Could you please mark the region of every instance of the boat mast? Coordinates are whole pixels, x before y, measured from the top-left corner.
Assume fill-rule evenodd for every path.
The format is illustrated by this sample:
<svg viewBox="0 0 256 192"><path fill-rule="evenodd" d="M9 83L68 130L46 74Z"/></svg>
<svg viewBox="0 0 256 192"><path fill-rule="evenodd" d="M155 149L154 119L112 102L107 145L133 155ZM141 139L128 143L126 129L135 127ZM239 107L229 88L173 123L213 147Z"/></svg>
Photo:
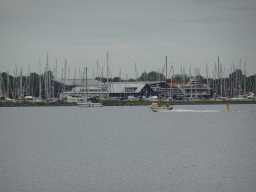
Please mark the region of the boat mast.
<svg viewBox="0 0 256 192"><path fill-rule="evenodd" d="M74 80L74 85L76 88L76 69L75 67ZM76 89L74 87L74 94L76 97Z"/></svg>
<svg viewBox="0 0 256 192"><path fill-rule="evenodd" d="M84 98L85 96L85 91L86 91L84 87L85 85L84 84L85 70L85 66L84 69L82 77L83 78L82 85L83 91L82 94Z"/></svg>
<svg viewBox="0 0 256 192"><path fill-rule="evenodd" d="M51 96L51 91L50 78L50 68L48 62L48 58L47 60L48 69L47 72L47 80L48 86L47 84L48 90L48 95L47 95L49 99Z"/></svg>
<svg viewBox="0 0 256 192"><path fill-rule="evenodd" d="M241 74L242 76L241 64L241 60L240 58L239 68L238 79L239 85L238 90L239 88L239 96L241 93L241 84L242 80L241 82L242 78Z"/></svg>
<svg viewBox="0 0 256 192"><path fill-rule="evenodd" d="M108 82L108 50L107 52L107 84Z"/></svg>
<svg viewBox="0 0 256 192"><path fill-rule="evenodd" d="M78 77L80 84L79 94L77 95L82 96L81 90L82 86L82 82L83 84L82 80L81 82L82 78L80 70L80 66L79 65L78 73Z"/></svg>
<svg viewBox="0 0 256 192"><path fill-rule="evenodd" d="M218 95L221 91L220 90L220 75L219 62L219 55L218 57L218 86L219 90L218 91Z"/></svg>
<svg viewBox="0 0 256 192"><path fill-rule="evenodd" d="M49 89L48 84L48 52L47 54L47 59L46 68L45 81L46 85L45 98L47 101L48 97L48 87Z"/></svg>
<svg viewBox="0 0 256 192"><path fill-rule="evenodd" d="M64 94L66 90L66 74L67 62L65 58L64 72Z"/></svg>
<svg viewBox="0 0 256 192"><path fill-rule="evenodd" d="M12 96L14 100L15 97L15 71L12 72L14 72L13 81L13 89ZM1 92L0 94L1 96ZM0 90L1 90L1 89L0 88Z"/></svg>
<svg viewBox="0 0 256 192"><path fill-rule="evenodd" d="M55 79L57 79L57 58L56 61L56 68Z"/></svg>
<svg viewBox="0 0 256 192"><path fill-rule="evenodd" d="M233 88L233 84L232 77L233 77L232 74L232 67L230 63L230 77L229 75L230 79L230 94L232 98L233 89L232 86Z"/></svg>
<svg viewBox="0 0 256 192"><path fill-rule="evenodd" d="M17 70L18 72L17 68L17 64L15 64L16 73L15 77L15 91L16 89L15 94L15 99L17 97L18 93L18 87L16 87L17 84L18 86L18 75Z"/></svg>
<svg viewBox="0 0 256 192"><path fill-rule="evenodd" d="M21 66L20 73L20 93L21 97L23 97L22 94L22 68Z"/></svg>
<svg viewBox="0 0 256 192"><path fill-rule="evenodd" d="M166 57L166 82L167 80L167 55Z"/></svg>
<svg viewBox="0 0 256 192"><path fill-rule="evenodd" d="M190 98L192 98L192 86L191 73L191 65L189 69L190 83Z"/></svg>
<svg viewBox="0 0 256 192"><path fill-rule="evenodd" d="M22 93L22 66L20 69L20 81L19 85L20 85L19 93L20 97Z"/></svg>
<svg viewBox="0 0 256 192"><path fill-rule="evenodd" d="M108 64L108 50L107 53L107 100L109 96L108 95L108 85L109 87L108 82L108 69L109 71Z"/></svg>
<svg viewBox="0 0 256 192"><path fill-rule="evenodd" d="M39 99L41 102L41 68L40 59L39 62Z"/></svg>
<svg viewBox="0 0 256 192"><path fill-rule="evenodd" d="M68 77L70 80L70 65L68 68L69 77Z"/></svg>
<svg viewBox="0 0 256 192"><path fill-rule="evenodd" d="M7 96L9 99L9 71L7 71Z"/></svg>
<svg viewBox="0 0 256 192"><path fill-rule="evenodd" d="M98 82L97 81L98 87L97 85L98 93L98 97L99 95L99 91L100 87ZM100 79L98 75L98 60L97 62L97 78L99 78ZM99 98L100 98L100 97L99 96Z"/></svg>
<svg viewBox="0 0 256 192"><path fill-rule="evenodd" d="M244 94L245 96L246 89L245 84L246 86L246 73L245 66L246 62L244 62Z"/></svg>
<svg viewBox="0 0 256 192"><path fill-rule="evenodd" d="M207 87L208 85L208 73L207 62L206 65L206 70L207 82Z"/></svg>
<svg viewBox="0 0 256 192"><path fill-rule="evenodd" d="M135 79L137 83L137 73L136 62L135 64Z"/></svg>
<svg viewBox="0 0 256 192"><path fill-rule="evenodd" d="M2 73L0 71L0 96L2 96Z"/></svg>
<svg viewBox="0 0 256 192"><path fill-rule="evenodd" d="M87 80L87 67L86 70L86 88L87 100L88 102L88 93Z"/></svg>
<svg viewBox="0 0 256 192"><path fill-rule="evenodd" d="M31 95L31 85L30 87L31 81L30 70L30 66L29 64L28 75L28 88L29 92L28 90L28 95Z"/></svg>
<svg viewBox="0 0 256 192"><path fill-rule="evenodd" d="M35 97L34 83L34 71L32 74L32 95L30 95ZM35 86L36 88L36 85Z"/></svg>
<svg viewBox="0 0 256 192"><path fill-rule="evenodd" d="M222 89L222 64L220 64L220 96L223 96Z"/></svg>

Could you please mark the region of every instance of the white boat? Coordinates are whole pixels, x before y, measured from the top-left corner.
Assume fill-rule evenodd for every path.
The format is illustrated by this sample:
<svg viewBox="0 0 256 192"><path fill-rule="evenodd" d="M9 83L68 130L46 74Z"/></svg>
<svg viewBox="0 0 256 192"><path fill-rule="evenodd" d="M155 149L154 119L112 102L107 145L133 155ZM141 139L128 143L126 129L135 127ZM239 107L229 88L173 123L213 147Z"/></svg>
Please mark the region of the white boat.
<svg viewBox="0 0 256 192"><path fill-rule="evenodd" d="M158 99L158 97L156 96L151 96L147 98L147 100L152 101L157 101Z"/></svg>
<svg viewBox="0 0 256 192"><path fill-rule="evenodd" d="M245 98L248 100L255 100L255 96L251 95L250 95Z"/></svg>
<svg viewBox="0 0 256 192"><path fill-rule="evenodd" d="M255 99L255 94L251 92L249 92L246 97L247 100L255 100L256 98Z"/></svg>
<svg viewBox="0 0 256 192"><path fill-rule="evenodd" d="M15 99L10 99L9 97L5 97L4 100L6 102L15 102Z"/></svg>
<svg viewBox="0 0 256 192"><path fill-rule="evenodd" d="M65 99L66 101L70 103L70 102L73 103L84 103L82 102L87 101L87 97L79 97L67 96Z"/></svg>
<svg viewBox="0 0 256 192"><path fill-rule="evenodd" d="M33 102L33 97L31 96L25 96L24 98L26 102Z"/></svg>
<svg viewBox="0 0 256 192"><path fill-rule="evenodd" d="M80 107L103 107L102 103L97 103L87 102L85 103L78 103L76 104Z"/></svg>
<svg viewBox="0 0 256 192"><path fill-rule="evenodd" d="M173 109L173 107L171 107L167 104L168 105L163 105L160 103L152 103L151 106L148 107L150 107L152 111L157 112L164 111L168 111Z"/></svg>
<svg viewBox="0 0 256 192"><path fill-rule="evenodd" d="M90 100L88 96L88 92L87 81L87 67L86 69L86 86L87 94L86 98L85 96L86 100L84 100L81 102L77 102L77 105L80 107L103 107L102 103L93 102L93 100Z"/></svg>
<svg viewBox="0 0 256 192"><path fill-rule="evenodd" d="M47 102L57 102L57 98L49 98L48 97Z"/></svg>

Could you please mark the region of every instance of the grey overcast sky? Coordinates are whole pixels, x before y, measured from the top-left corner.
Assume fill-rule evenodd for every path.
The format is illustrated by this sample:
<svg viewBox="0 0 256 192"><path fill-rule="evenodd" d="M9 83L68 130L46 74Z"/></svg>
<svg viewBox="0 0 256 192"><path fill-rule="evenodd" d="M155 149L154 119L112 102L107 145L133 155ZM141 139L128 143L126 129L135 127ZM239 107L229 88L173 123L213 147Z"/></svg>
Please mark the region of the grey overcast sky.
<svg viewBox="0 0 256 192"><path fill-rule="evenodd" d="M55 60L58 64L58 78L60 78L66 58L70 71L70 78L74 78L74 72L76 67L76 78L78 78L78 71L80 66L82 72L84 67L88 67L88 77L93 79L97 74L97 60L101 70L103 69L106 78L106 66L107 50L109 54L109 63L110 77L118 77L121 69L122 77L135 78L135 62L139 76L143 72L162 71L167 56L169 74L170 66L173 64L175 74L181 74L181 66L188 75L190 66L194 76L196 68L200 68L200 74L206 77L206 62L209 69L208 77L212 77L218 55L223 68L227 74L234 62L235 68L239 68L240 58L243 72L245 62L247 76L254 75L256 71L256 0L250 0L154 0L69 0L47 0L39 1L17 0L0 0L0 72L10 71L10 75L14 74L15 64L17 64L18 74L22 66L23 70L23 75L27 75L30 65L30 72L39 73L39 59L41 64L41 71L45 69L47 52L49 56L49 65L51 70L56 69Z"/></svg>

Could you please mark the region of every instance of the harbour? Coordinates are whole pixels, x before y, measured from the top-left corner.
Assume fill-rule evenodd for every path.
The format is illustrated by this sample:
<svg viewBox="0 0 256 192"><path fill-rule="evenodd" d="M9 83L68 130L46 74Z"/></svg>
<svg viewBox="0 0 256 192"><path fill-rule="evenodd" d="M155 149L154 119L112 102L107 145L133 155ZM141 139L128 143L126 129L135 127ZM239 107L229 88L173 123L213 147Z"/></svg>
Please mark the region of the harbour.
<svg viewBox="0 0 256 192"><path fill-rule="evenodd" d="M148 73L144 71L139 78L135 63L135 79L122 78L121 76L112 78L107 77L109 73L108 60L108 51L107 54L107 66L106 77L104 77L103 70L94 78L88 79L87 72L87 67L84 67L83 74L79 66L79 77L76 79L76 69L74 75L74 79L70 78L70 67L68 67L66 58L64 68L62 68L62 76L58 79L57 68L57 59L56 62L56 68L52 72L48 67L48 52L45 71L42 75L40 70L40 74L30 73L30 67L28 72L28 76L23 76L23 68L21 67L19 77L17 67L13 77L8 73L0 73L0 98L1 102L16 102L20 103L25 102L66 102L70 103L74 102L81 106L89 106L89 103L94 103L93 106L102 106L101 101L110 100L134 100L157 101L161 100L168 101L179 101L218 100L256 100L255 95L255 79L256 75L246 76L245 62L243 71L241 58L239 68L231 67L228 74L219 62L218 56L218 71L216 63L212 78L208 77L208 66L206 63L206 78L200 75L200 68L196 69L193 75L190 67L187 75L185 71L185 67L181 68L181 74L174 74L174 68L173 63L168 69L167 56L165 65L162 72L152 71ZM101 69L97 62L97 71ZM67 68L69 68L68 74L69 78L67 78ZM38 65L41 67L40 60Z"/></svg>
<svg viewBox="0 0 256 192"><path fill-rule="evenodd" d="M256 192L256 53L256 1L173 1L108 1L18 1L2 0L0 8L1 18L0 43L0 192L202 192Z"/></svg>

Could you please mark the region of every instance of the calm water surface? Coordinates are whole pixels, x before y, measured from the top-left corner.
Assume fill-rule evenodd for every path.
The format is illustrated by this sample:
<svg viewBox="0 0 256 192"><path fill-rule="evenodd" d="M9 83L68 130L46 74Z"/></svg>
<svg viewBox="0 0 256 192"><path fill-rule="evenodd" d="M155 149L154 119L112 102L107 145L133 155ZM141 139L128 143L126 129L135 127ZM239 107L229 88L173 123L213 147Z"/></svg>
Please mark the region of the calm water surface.
<svg viewBox="0 0 256 192"><path fill-rule="evenodd" d="M226 105L175 105L173 111L155 113L147 106L87 108L71 107L26 107L0 108L0 191L4 192L65 191L119 191L240 191L256 191L256 105L230 105L230 112L226 112Z"/></svg>

